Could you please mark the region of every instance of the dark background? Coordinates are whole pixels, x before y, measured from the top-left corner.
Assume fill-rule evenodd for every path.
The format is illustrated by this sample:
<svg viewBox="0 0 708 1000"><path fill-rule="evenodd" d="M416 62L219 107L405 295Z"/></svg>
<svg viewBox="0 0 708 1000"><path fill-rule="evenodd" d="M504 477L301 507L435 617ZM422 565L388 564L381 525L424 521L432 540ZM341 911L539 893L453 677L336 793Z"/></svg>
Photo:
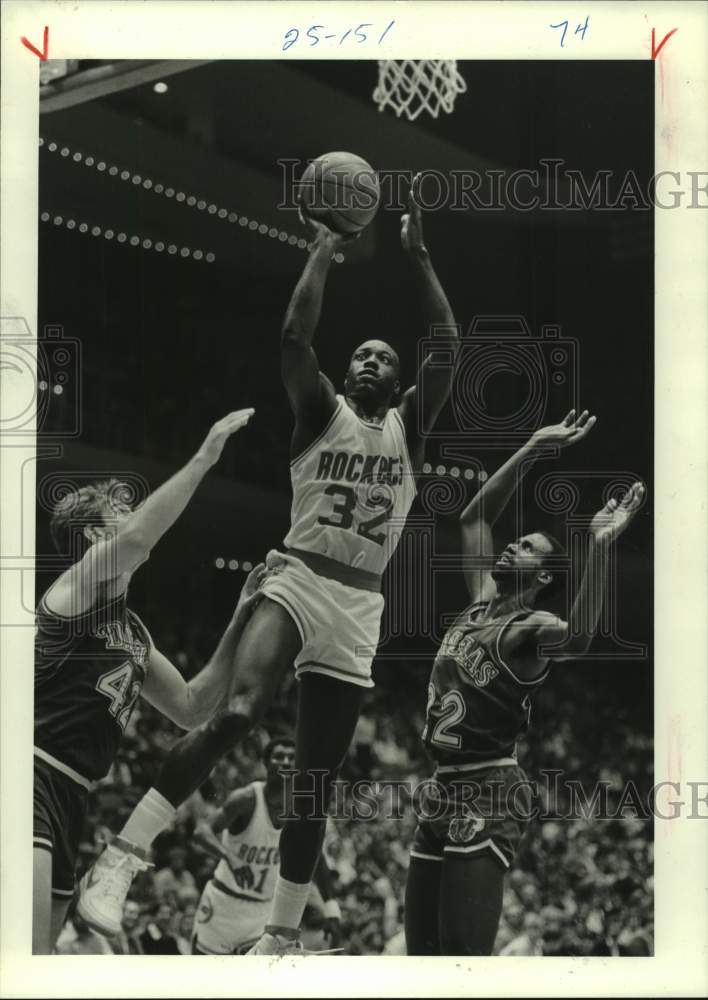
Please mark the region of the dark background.
<svg viewBox="0 0 708 1000"><path fill-rule="evenodd" d="M64 442L64 457L39 461L38 482L58 473L141 473L153 489L191 455L213 422L231 409L254 404L257 413L131 586L131 601L164 647L187 646L197 660L209 652L245 577L214 566L215 557L255 562L283 539L289 516L288 445L292 422L279 376L278 336L287 301L307 256L303 250L186 203L186 195L302 238L306 235L293 210L282 210L281 158L306 160L329 150L346 149L363 156L379 170L537 169L541 158L559 158L590 180L596 170L612 170L614 192L631 169L645 191L653 166L653 66L647 62L486 62L458 64L468 86L451 115L409 123L377 110L371 99L377 66L375 62L212 63L169 77L167 93L157 94L150 83L40 116L40 210L50 216L39 224L39 325L55 324L81 343L81 364L61 398L52 397L43 432L61 427L76 384L82 388L80 435ZM556 324L579 345L580 403L599 416L598 426L582 447L538 468L537 475L566 469L581 491L580 512L591 513L601 505L603 485L625 470L643 478L649 486L649 503L619 545L617 628L623 640L650 646L652 629L653 307L651 211L484 212L432 211L425 216L426 241L463 331L476 315L522 315L536 336L544 324ZM407 382L413 380L418 339L426 333L398 233L400 212L382 211L342 264L333 265L316 343L321 366L340 386L352 348L364 338L381 335L400 349ZM587 662L567 665L578 688L602 683L644 731L651 731L652 680L649 660L622 660L613 641L598 639ZM425 627L416 629L415 611L406 636L384 644L374 677L394 693L401 683L424 704L425 673L434 647ZM460 575L450 571L435 580L435 615L462 607L465 595ZM117 243L118 232L215 254L213 263ZM487 386L490 409L500 413L524 388L502 371ZM501 531L545 527L564 538L563 519L540 515L526 498L521 526L508 518ZM436 518L434 552L454 555L457 544L455 512ZM509 452L472 449L467 464L493 469ZM39 507L38 554L50 553L46 511ZM568 407L562 393L551 396L546 422L556 422ZM181 202L143 187L145 178L185 194ZM446 441L435 439L426 456L435 468ZM392 571L403 581L411 571L402 551ZM389 614L401 615L403 596L389 599ZM81 221L103 230L97 237L77 231ZM449 410L438 426L455 426ZM51 575L40 572L38 587L45 587ZM88 154L107 169L84 164ZM537 725L554 724L537 712Z"/></svg>
<svg viewBox="0 0 708 1000"><path fill-rule="evenodd" d="M381 171L536 170L542 159L560 159L591 185L596 170L610 171L613 196L631 170L645 192L653 169L653 62L459 62L467 87L451 115L408 122L373 106L376 62L212 62L169 76L167 92L155 93L153 81L40 115L39 327L61 328L69 352L48 341L44 355L40 445L62 443L62 455L38 460L38 594L60 570L48 536L48 510L62 485L110 474L156 487L192 455L213 422L232 409L254 404L256 413L131 585L130 603L147 622L156 641L187 676L210 654L236 600L245 573L215 566L216 558L254 562L282 542L289 516L288 448L292 421L279 375L279 331L290 294L307 257L296 241L306 235L293 210L277 209L284 193L278 159L307 160L328 151L349 149ZM476 316L523 317L536 339L546 325L557 325L578 360L575 393L549 383L544 422L556 422L576 402L598 416L598 426L582 445L536 467L500 525L499 545L518 532L544 527L567 542L567 514L539 511L533 492L543 475L560 472L577 491L576 526L601 506L606 485L639 476L648 484L648 502L617 547L616 581L607 598L616 637L598 635L587 658L557 667L540 693L519 759L533 779L546 767L581 782L590 798L595 781L607 781L615 804L629 780L645 795L652 781L653 216L650 209L612 211L432 211L425 214L426 243L464 332ZM446 617L464 607L466 595L457 561L457 513L478 482L452 477L449 467L490 472L508 457L509 448L483 447L474 434L460 437L453 405L444 410L426 454L430 467L385 581L384 639L344 777L419 780L431 772L419 740L429 668ZM507 884L496 953L540 913L544 955L649 954L653 908L651 822L640 820L533 822ZM353 347L372 335L390 340L401 352L405 381L413 381L419 341L427 334L399 235L400 211L384 210L330 274L316 346L322 368L340 386ZM402 901L414 819L409 809L403 820L339 821L330 852L348 954L376 954L401 938ZM80 851L79 875L89 865L152 781L178 730L140 702L110 774L93 793ZM222 761L202 790L205 802L258 775L257 735ZM484 406L496 419L517 412L528 390L524 378L499 364L485 385ZM198 892L212 870L192 839L194 818L183 816L155 845L156 867L166 866L171 843L185 847ZM292 717L294 684L289 679L267 721ZM157 897L152 875L131 890L145 912ZM501 336L520 325L509 319L499 326ZM175 900L187 924L189 900ZM393 906L393 921L384 918L384 896ZM563 816L568 796L550 804Z"/></svg>

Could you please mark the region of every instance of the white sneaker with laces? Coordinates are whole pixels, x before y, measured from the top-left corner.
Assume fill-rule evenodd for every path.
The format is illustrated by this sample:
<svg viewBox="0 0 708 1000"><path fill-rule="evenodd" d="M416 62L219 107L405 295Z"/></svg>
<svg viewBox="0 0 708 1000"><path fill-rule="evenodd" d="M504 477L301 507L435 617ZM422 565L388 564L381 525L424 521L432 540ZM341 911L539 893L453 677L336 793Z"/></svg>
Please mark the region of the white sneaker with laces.
<svg viewBox="0 0 708 1000"><path fill-rule="evenodd" d="M290 938L280 934L266 931L251 949L246 953L249 955L270 955L275 956L298 955L303 955L304 951L303 946L299 938Z"/></svg>
<svg viewBox="0 0 708 1000"><path fill-rule="evenodd" d="M79 900L77 906L78 913L92 929L106 936L113 936L120 932L124 905L126 897L134 877L140 871L147 870L151 865L130 850L116 845L115 841L106 847L95 863L81 879Z"/></svg>

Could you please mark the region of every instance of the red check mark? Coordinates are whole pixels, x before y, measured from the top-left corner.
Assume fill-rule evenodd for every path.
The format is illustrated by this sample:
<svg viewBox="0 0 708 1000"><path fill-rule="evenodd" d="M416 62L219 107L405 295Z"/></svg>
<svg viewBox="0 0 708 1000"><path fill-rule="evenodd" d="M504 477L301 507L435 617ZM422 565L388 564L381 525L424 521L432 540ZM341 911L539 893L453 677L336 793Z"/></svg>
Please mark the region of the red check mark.
<svg viewBox="0 0 708 1000"><path fill-rule="evenodd" d="M678 29L674 28L665 36L657 47L655 43L655 29L652 27L652 51L651 58L655 61L664 46L670 38Z"/></svg>
<svg viewBox="0 0 708 1000"><path fill-rule="evenodd" d="M25 47L39 57L40 61L46 61L48 58L48 48L49 30L48 26L45 25L43 39L43 51L41 51L34 46L26 37L22 36L20 40Z"/></svg>

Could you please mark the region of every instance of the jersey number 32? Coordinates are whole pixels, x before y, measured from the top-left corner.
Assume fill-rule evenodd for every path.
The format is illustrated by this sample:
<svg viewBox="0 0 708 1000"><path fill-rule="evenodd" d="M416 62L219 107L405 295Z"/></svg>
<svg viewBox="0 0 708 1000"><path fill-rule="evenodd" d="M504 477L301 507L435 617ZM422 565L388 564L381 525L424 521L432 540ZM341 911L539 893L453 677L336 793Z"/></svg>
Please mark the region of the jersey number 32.
<svg viewBox="0 0 708 1000"><path fill-rule="evenodd" d="M318 524L332 526L348 530L352 528L357 500L357 493L350 487L332 484L323 491L326 495L340 498L332 510L332 517L318 517ZM383 545L386 539L386 533L373 531L392 517L393 502L389 497L382 502L383 511L368 520L360 522L356 530L359 535L372 541L379 545Z"/></svg>

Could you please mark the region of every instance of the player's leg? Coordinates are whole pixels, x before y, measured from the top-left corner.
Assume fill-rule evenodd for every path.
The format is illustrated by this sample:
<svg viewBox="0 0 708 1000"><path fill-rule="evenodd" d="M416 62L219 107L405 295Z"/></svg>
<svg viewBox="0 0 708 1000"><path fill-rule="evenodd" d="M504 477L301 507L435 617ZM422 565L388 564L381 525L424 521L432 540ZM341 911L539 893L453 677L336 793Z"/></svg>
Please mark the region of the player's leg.
<svg viewBox="0 0 708 1000"><path fill-rule="evenodd" d="M275 696L285 670L293 664L301 645L300 635L289 613L278 604L265 597L256 609L239 642L234 660L234 679L228 704L205 724L179 740L170 751L154 787L172 806L178 806L202 784L220 758L242 740L260 720Z"/></svg>
<svg viewBox="0 0 708 1000"><path fill-rule="evenodd" d="M446 854L442 866L439 912L439 931L441 955L491 955L494 945L502 909L505 870L491 853L482 851L471 855Z"/></svg>
<svg viewBox="0 0 708 1000"><path fill-rule="evenodd" d="M50 934L51 946L53 949L64 925L72 897L62 898L53 896L51 902L51 929Z"/></svg>
<svg viewBox="0 0 708 1000"><path fill-rule="evenodd" d="M352 739L365 689L321 674L307 673L301 677L297 712L295 768L297 772L293 781L293 812L298 818L285 823L280 841L281 875L293 882L310 882L320 853L325 827L325 818L333 786Z"/></svg>
<svg viewBox="0 0 708 1000"><path fill-rule="evenodd" d="M52 854L50 850L34 846L33 851L33 912L32 935L32 954L50 954L55 939L51 938L52 918L52 902L51 891L52 869Z"/></svg>
<svg viewBox="0 0 708 1000"><path fill-rule="evenodd" d="M292 815L297 818L290 819L284 824L280 842L280 874L275 891L269 927L292 938L296 935L309 894L312 877L320 852L325 829L326 813L333 785L352 739L365 688L316 673L304 673L300 680L296 734L295 774L292 789Z"/></svg>
<svg viewBox="0 0 708 1000"><path fill-rule="evenodd" d="M417 956L441 954L439 936L439 903L441 879L443 864L442 860L436 860L411 857L405 893L404 918L407 954Z"/></svg>
<svg viewBox="0 0 708 1000"><path fill-rule="evenodd" d="M48 849L35 846L33 850L33 907L32 950L33 954L51 954L64 922L71 899L70 895L63 898L52 895L53 855Z"/></svg>
<svg viewBox="0 0 708 1000"><path fill-rule="evenodd" d="M138 804L120 833L82 880L78 910L85 921L95 929L108 935L118 933L124 900L135 872L145 867L144 857L154 838L174 820L176 809L204 781L220 758L246 735L260 719L272 700L286 668L292 665L301 647L300 635L288 611L265 597L254 612L239 642L234 661L234 677L228 704L208 722L179 740L171 749L155 784Z"/></svg>

